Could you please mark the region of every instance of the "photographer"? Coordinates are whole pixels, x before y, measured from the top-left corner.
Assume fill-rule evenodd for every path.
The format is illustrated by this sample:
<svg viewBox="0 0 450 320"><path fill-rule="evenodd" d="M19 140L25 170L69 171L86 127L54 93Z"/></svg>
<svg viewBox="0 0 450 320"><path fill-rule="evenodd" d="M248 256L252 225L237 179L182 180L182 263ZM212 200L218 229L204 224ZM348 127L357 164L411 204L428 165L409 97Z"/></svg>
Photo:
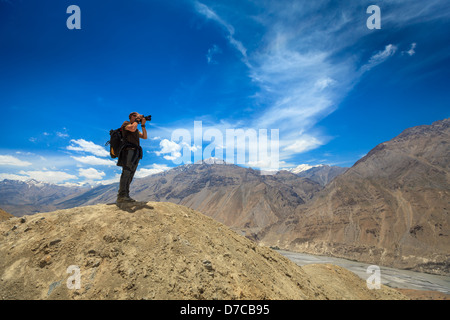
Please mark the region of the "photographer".
<svg viewBox="0 0 450 320"><path fill-rule="evenodd" d="M121 127L124 140L125 140L125 144L120 153L117 165L122 167L122 171L117 198L117 203L136 202L129 195L129 189L140 159L142 159L143 152L140 146L140 139L147 139L147 133L145 125L147 119L150 120L150 116L146 117L136 112L132 112L129 116L129 121L125 121ZM138 123L141 123L142 132L139 132L138 127Z"/></svg>

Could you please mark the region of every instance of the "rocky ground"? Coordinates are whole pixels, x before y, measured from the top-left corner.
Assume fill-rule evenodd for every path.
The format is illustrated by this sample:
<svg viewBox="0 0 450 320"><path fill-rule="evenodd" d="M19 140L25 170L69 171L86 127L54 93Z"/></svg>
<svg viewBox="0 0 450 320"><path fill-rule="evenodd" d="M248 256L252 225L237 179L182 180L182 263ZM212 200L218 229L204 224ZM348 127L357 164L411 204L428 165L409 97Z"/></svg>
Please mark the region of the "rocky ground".
<svg viewBox="0 0 450 320"><path fill-rule="evenodd" d="M260 246L234 232L224 225L196 211L172 203L148 202L137 207L119 208L114 205L97 205L37 214L21 218L11 218L0 223L0 299L407 299L399 291L384 286L379 290L368 290L365 282L346 269L332 265L312 265L301 267L269 248Z"/></svg>

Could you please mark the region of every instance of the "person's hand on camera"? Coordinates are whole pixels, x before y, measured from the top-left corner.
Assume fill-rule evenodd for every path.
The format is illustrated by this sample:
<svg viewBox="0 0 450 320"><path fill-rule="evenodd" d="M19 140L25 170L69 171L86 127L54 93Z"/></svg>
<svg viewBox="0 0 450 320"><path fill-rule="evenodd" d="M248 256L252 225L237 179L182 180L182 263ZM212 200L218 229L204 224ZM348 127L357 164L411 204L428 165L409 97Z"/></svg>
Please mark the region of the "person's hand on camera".
<svg viewBox="0 0 450 320"><path fill-rule="evenodd" d="M141 125L145 125L146 121L145 117L143 115L139 115L140 119L140 121Z"/></svg>

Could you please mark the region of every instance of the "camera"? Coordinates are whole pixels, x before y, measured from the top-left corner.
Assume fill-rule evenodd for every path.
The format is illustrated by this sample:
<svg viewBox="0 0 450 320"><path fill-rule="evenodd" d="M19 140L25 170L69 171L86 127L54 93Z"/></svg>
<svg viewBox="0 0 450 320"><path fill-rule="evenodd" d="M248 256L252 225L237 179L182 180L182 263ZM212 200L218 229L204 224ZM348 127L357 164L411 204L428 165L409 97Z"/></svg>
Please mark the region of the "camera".
<svg viewBox="0 0 450 320"><path fill-rule="evenodd" d="M143 116L143 119L144 117L147 121L151 121L151 115L146 115L148 116ZM140 119L136 121L139 123L142 121Z"/></svg>

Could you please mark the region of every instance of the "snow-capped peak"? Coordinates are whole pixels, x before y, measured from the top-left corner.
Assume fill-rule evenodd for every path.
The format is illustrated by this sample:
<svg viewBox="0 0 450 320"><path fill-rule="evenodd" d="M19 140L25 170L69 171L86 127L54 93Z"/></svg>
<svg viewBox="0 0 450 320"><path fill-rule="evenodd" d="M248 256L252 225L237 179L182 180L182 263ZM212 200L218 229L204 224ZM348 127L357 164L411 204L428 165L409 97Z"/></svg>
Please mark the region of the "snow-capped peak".
<svg viewBox="0 0 450 320"><path fill-rule="evenodd" d="M323 165L311 165L305 164L301 164L296 167L289 170L291 172L295 174L297 174L301 172L306 171L313 168L318 167L325 166Z"/></svg>
<svg viewBox="0 0 450 320"><path fill-rule="evenodd" d="M48 185L44 182L38 181L34 179L29 179L25 181L26 184L31 187L31 186L42 187L46 185Z"/></svg>

